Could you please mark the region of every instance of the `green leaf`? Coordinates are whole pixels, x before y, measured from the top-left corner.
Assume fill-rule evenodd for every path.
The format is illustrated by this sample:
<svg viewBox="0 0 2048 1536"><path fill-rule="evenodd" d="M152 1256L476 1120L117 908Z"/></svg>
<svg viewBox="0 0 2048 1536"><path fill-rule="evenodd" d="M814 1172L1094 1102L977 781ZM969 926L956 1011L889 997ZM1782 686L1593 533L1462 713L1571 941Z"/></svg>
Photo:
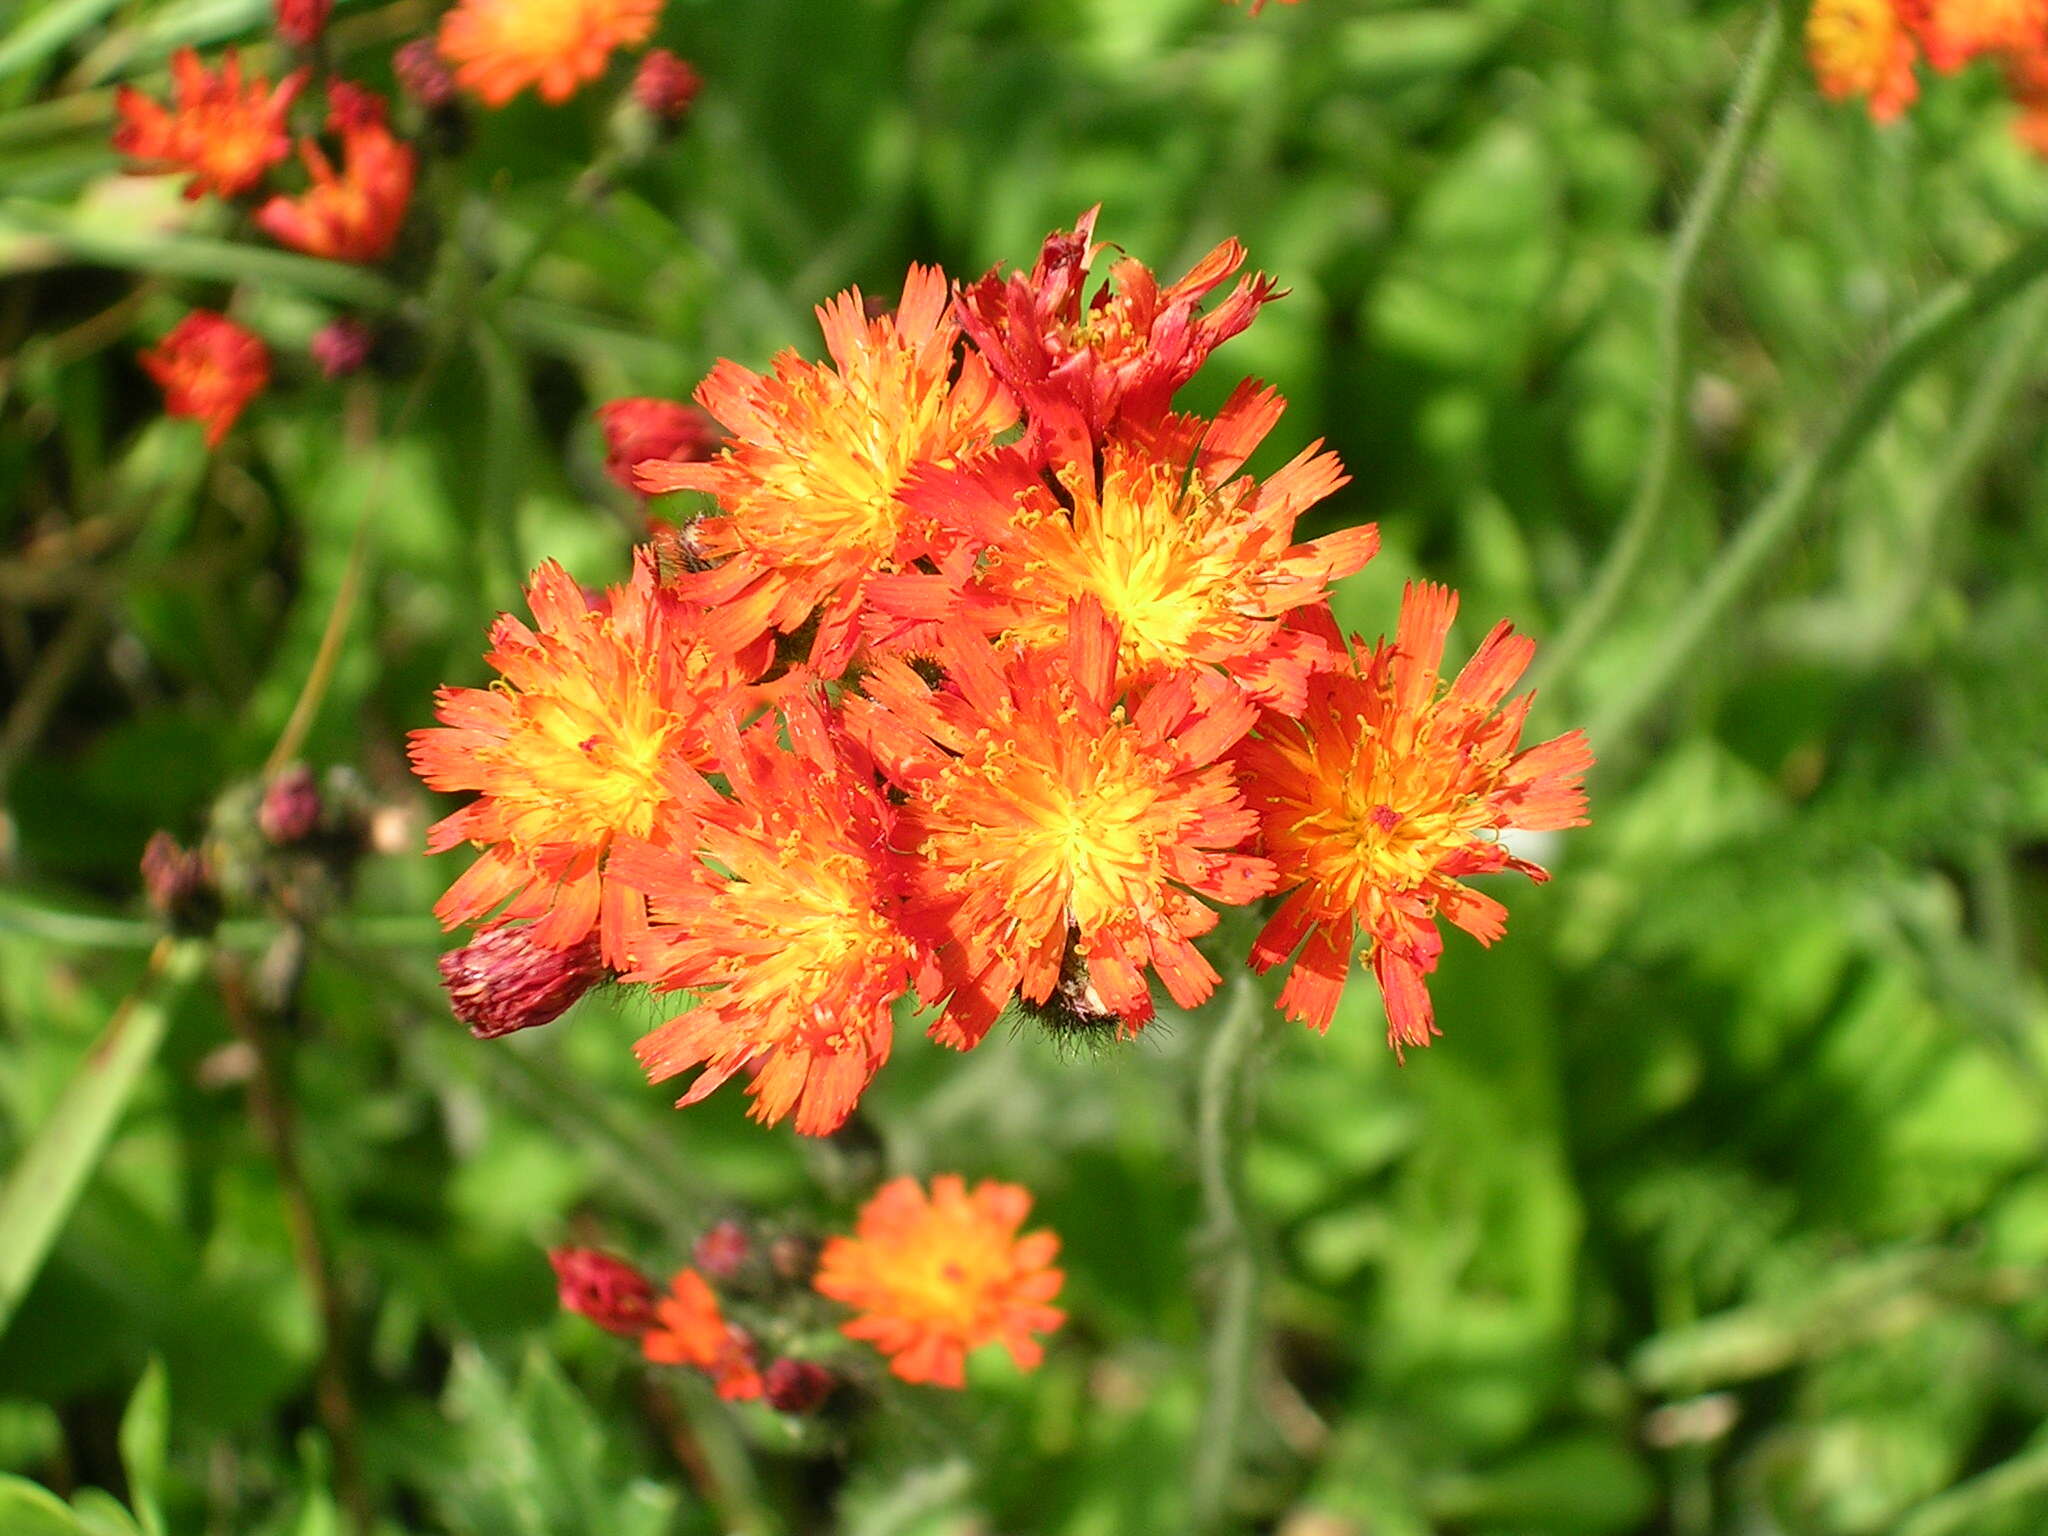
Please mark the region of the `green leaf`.
<svg viewBox="0 0 2048 1536"><path fill-rule="evenodd" d="M168 1456L170 1401L167 1372L160 1357L151 1358L121 1420L119 1438L122 1461L128 1480L130 1494L142 1525L153 1536L160 1536L164 1528L161 1511L164 1475Z"/></svg>
<svg viewBox="0 0 2048 1536"><path fill-rule="evenodd" d="M197 975L206 953L203 943L186 939L170 946L154 993L136 995L116 1013L64 1089L53 1110L0 1189L0 1332L6 1327L97 1162L124 1107L163 1039L171 1000Z"/></svg>
<svg viewBox="0 0 2048 1536"><path fill-rule="evenodd" d="M22 1478L0 1473L0 1530L11 1536L81 1536L87 1529L75 1513L53 1494L39 1485Z"/></svg>

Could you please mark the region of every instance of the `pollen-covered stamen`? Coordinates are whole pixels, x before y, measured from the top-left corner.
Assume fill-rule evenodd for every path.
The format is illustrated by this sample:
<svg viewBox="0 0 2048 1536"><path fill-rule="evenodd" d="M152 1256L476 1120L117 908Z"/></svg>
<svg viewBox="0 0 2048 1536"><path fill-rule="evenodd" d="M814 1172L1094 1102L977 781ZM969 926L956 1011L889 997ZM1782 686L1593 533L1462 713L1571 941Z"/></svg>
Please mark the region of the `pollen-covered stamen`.
<svg viewBox="0 0 2048 1536"><path fill-rule="evenodd" d="M1271 888L1265 862L1236 851L1256 825L1219 756L1250 725L1252 706L1220 679L1177 678L1123 702L1116 674L1117 633L1094 604L1077 607L1067 644L1058 651L996 650L972 632L955 632L947 649L950 683L936 692L900 661L884 661L864 681L868 696L848 701L849 716L906 796L899 819L915 882L910 927L936 953L946 1009L933 1034L946 1044L973 1046L1013 995L1043 1004L1060 984L1071 949L1083 960L1100 1008L1135 1028L1153 1012L1146 972L1156 973L1177 1003L1192 1007L1208 996L1218 978L1190 941L1217 921L1204 900L1243 903Z"/></svg>

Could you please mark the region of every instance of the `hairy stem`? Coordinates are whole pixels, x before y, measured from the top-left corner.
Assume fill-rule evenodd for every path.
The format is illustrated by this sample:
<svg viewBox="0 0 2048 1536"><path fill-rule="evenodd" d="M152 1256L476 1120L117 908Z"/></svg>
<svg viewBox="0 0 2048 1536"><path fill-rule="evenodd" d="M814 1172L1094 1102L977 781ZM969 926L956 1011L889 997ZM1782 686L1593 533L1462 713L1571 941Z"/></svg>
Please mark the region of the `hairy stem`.
<svg viewBox="0 0 2048 1536"><path fill-rule="evenodd" d="M1193 1529L1201 1534L1227 1528L1227 1501L1238 1462L1255 1343L1259 1279L1258 1257L1241 1186L1241 1165L1255 1110L1259 1036L1265 1003L1256 981L1247 970L1233 980L1230 1008L1209 1045L1201 1066L1197 1112L1197 1150L1205 1220L1202 1241L1215 1264L1216 1292L1206 1364L1205 1398L1189 1467Z"/></svg>
<svg viewBox="0 0 2048 1536"><path fill-rule="evenodd" d="M1659 293L1656 321L1659 369L1647 442L1628 512L1590 587L1561 634L1543 650L1531 681L1537 686L1567 675L1589 643L1600 633L1639 574L1665 510L1685 422L1691 375L1688 333L1702 251L1721 224L1785 76L1790 26L1782 0L1772 0L1742 66L1735 92L1697 184L1673 237Z"/></svg>
<svg viewBox="0 0 2048 1536"><path fill-rule="evenodd" d="M1647 713L1662 699L1722 623L1820 503L1821 493L1853 460L1908 383L1971 327L2025 290L2048 269L2048 230L2033 234L2002 261L1974 278L1951 283L1909 316L1826 437L1816 447L1793 462L1747 520L1617 696L1595 718L1588 733L1612 761Z"/></svg>

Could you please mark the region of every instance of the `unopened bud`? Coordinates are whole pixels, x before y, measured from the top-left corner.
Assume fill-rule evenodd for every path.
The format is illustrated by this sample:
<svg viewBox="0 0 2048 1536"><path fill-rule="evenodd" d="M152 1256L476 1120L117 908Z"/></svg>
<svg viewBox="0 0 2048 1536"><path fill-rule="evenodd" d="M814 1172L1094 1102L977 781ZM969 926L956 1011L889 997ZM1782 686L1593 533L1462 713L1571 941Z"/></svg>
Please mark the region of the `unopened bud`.
<svg viewBox="0 0 2048 1536"><path fill-rule="evenodd" d="M384 98L374 91L350 81L334 78L327 88L329 111L327 125L330 131L339 135L345 135L369 128L386 126L387 108Z"/></svg>
<svg viewBox="0 0 2048 1536"><path fill-rule="evenodd" d="M778 1276L791 1282L809 1285L816 1271L819 1253L818 1244L811 1238L794 1234L784 1234L776 1238L768 1245L767 1254L770 1267Z"/></svg>
<svg viewBox="0 0 2048 1536"><path fill-rule="evenodd" d="M607 444L606 471L623 488L640 494L632 473L636 465L647 460L699 462L710 458L719 448L720 436L710 417L696 407L658 398L634 397L612 401L600 407L597 413Z"/></svg>
<svg viewBox="0 0 2048 1536"><path fill-rule="evenodd" d="M148 840L139 865L149 906L177 933L200 936L210 933L222 915L222 899L209 862L199 849L186 850L168 832L158 831Z"/></svg>
<svg viewBox="0 0 2048 1536"><path fill-rule="evenodd" d="M257 812L257 824L265 838L274 845L284 847L302 843L317 830L322 812L322 802L318 786L311 771L303 765L292 765L267 784Z"/></svg>
<svg viewBox="0 0 2048 1536"><path fill-rule="evenodd" d="M657 48L647 53L641 62L633 84L633 94L637 103L652 116L666 123L676 123L684 116L701 87L701 78L690 64L671 51Z"/></svg>
<svg viewBox="0 0 2048 1536"><path fill-rule="evenodd" d="M653 1286L645 1275L621 1258L594 1249L566 1248L551 1250L548 1256L557 1278L560 1306L619 1336L637 1337L653 1325L655 1300Z"/></svg>
<svg viewBox="0 0 2048 1536"><path fill-rule="evenodd" d="M361 322L343 316L322 327L309 342L309 353L326 378L333 379L353 375L368 361L373 345L372 333Z"/></svg>
<svg viewBox="0 0 2048 1536"><path fill-rule="evenodd" d="M478 935L470 944L440 956L439 967L453 1013L479 1038L491 1038L554 1021L605 975L594 936L567 950L552 950L535 943L525 925L495 927Z"/></svg>
<svg viewBox="0 0 2048 1536"><path fill-rule="evenodd" d="M418 104L431 111L446 107L455 99L456 85L452 74L441 59L433 37L415 39L396 50L393 59L394 74L401 88Z"/></svg>
<svg viewBox="0 0 2048 1536"><path fill-rule="evenodd" d="M729 1280L739 1272L751 1255L751 1243L745 1230L737 1221L726 1219L717 1223L701 1235L694 1245L693 1256L698 1269L713 1279Z"/></svg>
<svg viewBox="0 0 2048 1536"><path fill-rule="evenodd" d="M278 38L292 48L309 49L319 40L325 29L333 8L333 0L274 0L274 26Z"/></svg>
<svg viewBox="0 0 2048 1536"><path fill-rule="evenodd" d="M823 1367L811 1361L784 1358L774 1361L763 1375L764 1394L769 1405L779 1412L796 1415L809 1414L822 1405L837 1385L834 1376Z"/></svg>

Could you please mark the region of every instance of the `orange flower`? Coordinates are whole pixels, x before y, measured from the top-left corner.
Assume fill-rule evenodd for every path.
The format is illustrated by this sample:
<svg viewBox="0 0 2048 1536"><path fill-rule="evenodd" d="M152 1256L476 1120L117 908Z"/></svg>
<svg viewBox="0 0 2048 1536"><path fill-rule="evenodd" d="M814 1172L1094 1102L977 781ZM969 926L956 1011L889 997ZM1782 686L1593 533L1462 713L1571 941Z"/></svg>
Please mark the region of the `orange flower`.
<svg viewBox="0 0 2048 1536"><path fill-rule="evenodd" d="M645 926L644 899L605 873L614 839L667 843L686 827L684 802L699 791L691 766L708 766L707 720L738 702L766 656L726 653L705 642L698 612L657 584L650 554L641 550L630 581L593 600L551 561L536 570L527 591L535 626L502 614L493 626L488 661L504 679L491 689L443 688L437 696L439 727L412 732L413 770L434 789L482 796L429 831L429 851L440 852L467 841L485 850L434 909L446 927L478 920L511 897L506 918L535 920L529 937L546 948L568 949L598 927L604 964L624 970L632 958L631 939Z"/></svg>
<svg viewBox="0 0 2048 1536"><path fill-rule="evenodd" d="M733 434L728 447L711 462L643 462L635 477L650 494L692 489L718 496L721 510L690 525L697 554L726 563L684 579L684 591L718 607L744 591L766 596L773 627L793 633L822 605L811 662L823 676L841 673L858 637L857 617L870 578L929 552L928 530L913 525L899 494L915 470L963 463L1016 421L1015 407L978 357L967 355L954 379L959 327L949 316L948 281L937 268L912 266L897 311L868 319L858 288L841 294L817 311L834 366L807 363L790 351L778 356L768 377L722 359L695 393L698 401Z"/></svg>
<svg viewBox="0 0 2048 1536"><path fill-rule="evenodd" d="M1001 452L974 467L923 481L906 497L915 511L928 514L962 536L961 552L944 574L884 577L873 586L873 605L913 624L932 624L953 613L1028 647L1053 647L1065 636L1071 604L1093 597L1120 628L1122 666L1132 679L1159 678L1190 667L1222 667L1258 699L1298 711L1310 671L1335 664L1339 654L1308 633L1280 623L1287 611L1326 600L1329 582L1359 570L1377 549L1377 527L1352 528L1299 546L1291 542L1299 515L1347 482L1337 458L1314 444L1263 483L1236 474L1284 408L1277 394L1247 382L1213 423L1180 416L1141 438L1112 437L1102 445L1099 489L1092 463L1056 466L1057 492L1017 452Z"/></svg>
<svg viewBox="0 0 2048 1536"><path fill-rule="evenodd" d="M500 107L531 85L547 103L560 104L585 84L602 76L614 50L643 43L652 32L663 0L461 0L442 20L438 36L439 52L454 67L456 82L492 107Z"/></svg>
<svg viewBox="0 0 2048 1536"><path fill-rule="evenodd" d="M331 88L329 127L342 141L343 171L338 175L324 152L310 139L300 140L300 155L313 185L298 197L273 196L257 213L257 223L282 244L308 254L346 262L376 262L388 255L399 234L414 185L415 159L412 149L394 137L382 120L381 101L341 81Z"/></svg>
<svg viewBox="0 0 2048 1536"><path fill-rule="evenodd" d="M1882 123L1895 119L1916 99L1918 88L1914 72L1917 50L1897 0L1814 0L1805 26L1808 55L1822 94L1834 101L1865 97L1872 120Z"/></svg>
<svg viewBox="0 0 2048 1536"><path fill-rule="evenodd" d="M673 1277L670 1294L659 1299L654 1306L655 1322L641 1338L643 1357L655 1363L695 1366L712 1377L719 1397L729 1400L751 1400L762 1396L763 1382L756 1368L753 1342L744 1332L724 1319L710 1286L696 1270L685 1268Z"/></svg>
<svg viewBox="0 0 2048 1536"><path fill-rule="evenodd" d="M1950 74L1981 55L2019 53L2040 48L2048 32L2048 0L1918 0L1916 18L1921 43L1933 68Z"/></svg>
<svg viewBox="0 0 2048 1536"><path fill-rule="evenodd" d="M735 795L703 812L692 852L629 844L613 859L613 873L647 894L652 922L630 980L704 994L691 1010L652 1031L637 1046L642 1062L657 1082L701 1064L707 1067L679 1104L698 1102L744 1066L755 1065L752 1115L771 1126L794 1110L798 1132L823 1135L839 1128L890 1051L892 1003L910 989L916 950L897 925L903 874L886 847L890 813L875 787L873 770L807 693L797 692L783 706L791 751L783 748L774 719L765 719L717 752Z"/></svg>
<svg viewBox="0 0 2048 1536"><path fill-rule="evenodd" d="M139 355L143 367L164 391L166 414L204 422L207 448L216 448L252 398L264 391L269 381L269 354L259 337L219 313L198 309L187 315L157 346Z"/></svg>
<svg viewBox="0 0 2048 1536"><path fill-rule="evenodd" d="M1346 980L1360 929L1372 938L1371 963L1387 1008L1390 1044L1424 1046L1436 1032L1425 982L1441 951L1438 915L1488 944L1504 931L1505 907L1460 882L1460 877L1513 869L1541 882L1547 872L1509 854L1496 837L1503 829L1560 829L1585 824L1582 778L1593 759L1582 734L1576 731L1518 753L1519 735L1532 695L1499 707L1533 655L1534 644L1502 621L1446 690L1437 671L1458 599L1445 587L1412 583L1405 588L1397 635L1345 669L1312 678L1307 709L1297 720L1269 712L1237 755L1242 784L1263 825L1262 843L1290 894L1254 944L1252 964L1262 972L1286 961L1307 938L1279 997L1286 1016L1327 1029ZM1325 611L1318 618L1334 640L1336 629Z"/></svg>
<svg viewBox="0 0 2048 1536"><path fill-rule="evenodd" d="M190 171L183 195L195 199L208 191L228 199L252 190L270 167L287 157L290 145L286 124L287 111L309 76L305 69L293 72L272 89L263 78L251 76L245 85L237 53L229 48L217 73L205 69L193 48L179 48L171 62L175 104L167 108L125 85L117 90L116 107L120 122L111 138L114 149L140 162L141 171Z"/></svg>
<svg viewBox="0 0 2048 1536"><path fill-rule="evenodd" d="M965 1356L973 1349L1000 1341L1021 1369L1036 1368L1044 1350L1034 1335L1058 1329L1066 1314L1049 1304L1060 1292L1064 1275L1052 1266L1059 1240L1050 1230L1017 1236L1031 1208L1031 1195L1021 1187L983 1180L969 1195L959 1175L939 1175L928 1198L916 1179L899 1178L883 1186L860 1210L854 1237L834 1236L824 1246L814 1284L818 1292L861 1313L841 1327L845 1336L870 1342L890 1359L891 1372L905 1381L957 1388L965 1384Z"/></svg>
<svg viewBox="0 0 2048 1536"><path fill-rule="evenodd" d="M1154 274L1134 259L1116 261L1108 285L1083 304L1083 294L1098 247L1092 240L1099 206L1083 215L1074 231L1049 235L1030 275L992 271L960 294L959 314L970 340L1023 405L1029 424L1025 450L1075 464L1088 461L1094 441L1119 419L1151 425L1165 415L1174 394L1218 346L1245 329L1278 291L1262 274L1243 279L1207 316L1198 313L1203 300L1242 266L1246 251L1234 238L1218 246L1177 282L1162 288Z"/></svg>
<svg viewBox="0 0 2048 1536"><path fill-rule="evenodd" d="M1042 1005L1058 990L1063 1005L1137 1029L1154 1011L1144 972L1149 965L1183 1008L1198 1005L1218 979L1190 940L1214 926L1217 915L1196 896L1238 905L1269 891L1274 875L1264 860L1234 851L1257 825L1220 758L1251 726L1256 709L1238 689L1214 674L1182 673L1125 704L1117 678L1118 634L1096 604L1076 606L1067 644L1058 650L997 652L979 633L953 629L944 656L951 681L936 693L901 659L885 659L862 681L869 697L848 699L847 714L908 798L900 812L903 840L915 857L908 930L935 953L947 1006L933 1037L962 1049L976 1045L1014 993Z"/></svg>

